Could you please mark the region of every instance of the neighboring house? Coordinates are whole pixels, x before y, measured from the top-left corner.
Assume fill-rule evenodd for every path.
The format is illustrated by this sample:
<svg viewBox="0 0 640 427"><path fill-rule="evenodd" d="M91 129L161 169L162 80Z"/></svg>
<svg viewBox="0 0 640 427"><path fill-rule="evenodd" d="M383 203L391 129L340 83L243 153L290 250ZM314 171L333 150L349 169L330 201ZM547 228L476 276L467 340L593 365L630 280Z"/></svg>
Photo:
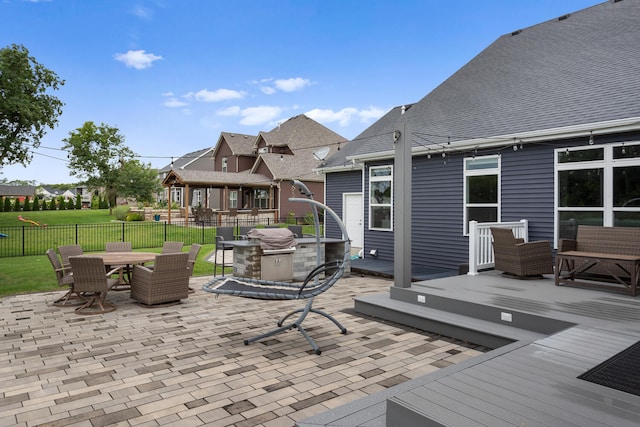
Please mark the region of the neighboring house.
<svg viewBox="0 0 640 427"><path fill-rule="evenodd" d="M299 217L304 215L310 210L307 204L291 203L287 200L292 196L301 197L292 191L291 180L296 179L305 183L313 191L315 200L324 201L324 176L313 171L324 162L324 157L339 150L346 139L303 114L287 120L269 132L261 132L256 136L222 132L213 151L201 150L188 156L202 161L197 165L184 162L179 165L177 161L161 170L164 174L163 185L171 190L172 202L177 202L182 206L201 206L226 211L230 209L256 209L276 211L281 218L291 214Z"/></svg>
<svg viewBox="0 0 640 427"><path fill-rule="evenodd" d="M42 199L47 201L61 196L66 200L71 199L75 202L76 196L78 193L81 197L81 202L83 207L90 207L93 193L85 186L78 186L66 189L64 191L45 186L39 186L36 190L36 194Z"/></svg>
<svg viewBox="0 0 640 427"><path fill-rule="evenodd" d="M0 197L15 199L18 199L22 204L27 196L28 197L32 202L36 194L36 186L24 185L0 185Z"/></svg>
<svg viewBox="0 0 640 427"><path fill-rule="evenodd" d="M365 257L375 250L379 259L394 260L394 216L400 207L394 207L394 192L403 191L394 181L403 171L394 170L394 131L404 129L403 139L412 143L411 264L456 269L469 260L468 221L487 222L529 220L529 240L548 240L557 245L566 221L611 226L640 226L640 24L640 0L610 1L502 36L419 102L395 108L328 159L320 171L326 174L326 201L351 227L350 236L356 246L363 245ZM328 225L328 236L338 237L336 228Z"/></svg>

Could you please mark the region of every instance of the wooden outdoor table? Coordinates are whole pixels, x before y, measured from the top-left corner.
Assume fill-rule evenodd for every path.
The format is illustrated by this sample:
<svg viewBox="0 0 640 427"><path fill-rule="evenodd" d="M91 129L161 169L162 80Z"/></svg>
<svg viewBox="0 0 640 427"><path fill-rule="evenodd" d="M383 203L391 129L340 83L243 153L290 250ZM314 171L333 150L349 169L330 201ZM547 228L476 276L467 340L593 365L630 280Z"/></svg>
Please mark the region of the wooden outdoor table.
<svg viewBox="0 0 640 427"><path fill-rule="evenodd" d="M104 252L100 253L90 253L82 255L88 257L101 257L106 267L123 265L129 267L136 264L143 264L147 262L152 262L158 254L151 252ZM123 269L120 269L119 278L120 285L129 285L124 278Z"/></svg>
<svg viewBox="0 0 640 427"><path fill-rule="evenodd" d="M640 266L640 256L599 253L595 253L576 251L566 251L556 253L555 280L556 287L562 284L599 288L629 292L632 296L636 296L637 292ZM602 267L607 274L612 279L611 284L598 283L598 277L594 275L593 278L589 277L585 280L576 280L577 276L585 277L594 266ZM617 272L613 272L616 270L625 272L624 278ZM622 287L616 287L615 284L622 285ZM567 272L562 272L563 267ZM602 273L598 272L601 278Z"/></svg>

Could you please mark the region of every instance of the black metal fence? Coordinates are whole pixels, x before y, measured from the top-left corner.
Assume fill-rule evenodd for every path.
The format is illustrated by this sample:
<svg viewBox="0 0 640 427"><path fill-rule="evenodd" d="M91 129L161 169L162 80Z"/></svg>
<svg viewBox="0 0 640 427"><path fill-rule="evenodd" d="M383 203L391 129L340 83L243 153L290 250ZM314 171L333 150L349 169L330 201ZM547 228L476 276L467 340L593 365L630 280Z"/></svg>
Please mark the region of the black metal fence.
<svg viewBox="0 0 640 427"><path fill-rule="evenodd" d="M85 224L34 226L0 226L0 257L11 257L44 254L48 248L56 248L63 245L80 244L85 252L103 251L107 242L113 242L122 241L131 242L134 249L143 248L154 248L161 247L165 241L180 241L188 245L195 243L202 244L215 244L216 227L196 222L170 224L166 222L152 221L137 222L131 221L99 224ZM266 226L286 226L283 220L282 224L277 222L261 223L254 221L245 221L239 219L224 226L235 226L239 233L240 227L253 226L261 227ZM298 219L287 218L287 222L297 222Z"/></svg>

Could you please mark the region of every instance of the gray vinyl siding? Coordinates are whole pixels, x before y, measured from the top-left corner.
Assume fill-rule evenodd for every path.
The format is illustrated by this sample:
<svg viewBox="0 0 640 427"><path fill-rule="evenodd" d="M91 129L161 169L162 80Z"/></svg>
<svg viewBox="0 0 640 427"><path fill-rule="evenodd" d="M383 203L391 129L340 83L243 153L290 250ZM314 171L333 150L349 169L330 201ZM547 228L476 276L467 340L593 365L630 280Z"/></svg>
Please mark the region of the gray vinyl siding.
<svg viewBox="0 0 640 427"><path fill-rule="evenodd" d="M340 218L343 218L343 193L356 193L362 191L362 171L356 170L354 171L327 174L325 183L326 203ZM334 221L329 220L329 216L326 216L326 227L325 236L331 238L341 238L342 236L338 227Z"/></svg>
<svg viewBox="0 0 640 427"><path fill-rule="evenodd" d="M433 156L430 160L424 156L414 157L413 161L412 234L412 264L427 267L436 267L457 270L460 264L467 262L468 238L463 235L463 155L447 155L446 164L441 156Z"/></svg>
<svg viewBox="0 0 640 427"><path fill-rule="evenodd" d="M516 221L527 219L529 223L529 237L530 241L541 240L553 241L554 231L554 146L548 145L528 145L515 152L511 149L505 150L501 157L502 222Z"/></svg>
<svg viewBox="0 0 640 427"><path fill-rule="evenodd" d="M464 178L463 159L471 156L471 152L447 154L446 163L438 154L429 159L423 155L413 157L412 180L412 265L457 270L461 264L468 262L468 237L463 234L463 211L464 205L463 182ZM507 222L525 219L529 220L529 240L554 240L554 149L588 145L588 140L583 137L535 144L526 144L515 152L510 145L501 149L478 150L476 156L501 154L501 221ZM394 260L394 232L368 230L368 173L369 167L394 163L391 158L388 162L376 162L367 164L364 172L364 235L365 257L373 249L378 249L378 259L390 261ZM360 191L360 173L348 172L327 175L327 198L329 205L342 215L342 192ZM612 135L600 135L596 137L596 144L640 140L640 132ZM396 186L393 191L402 191ZM335 229L327 228L334 234Z"/></svg>

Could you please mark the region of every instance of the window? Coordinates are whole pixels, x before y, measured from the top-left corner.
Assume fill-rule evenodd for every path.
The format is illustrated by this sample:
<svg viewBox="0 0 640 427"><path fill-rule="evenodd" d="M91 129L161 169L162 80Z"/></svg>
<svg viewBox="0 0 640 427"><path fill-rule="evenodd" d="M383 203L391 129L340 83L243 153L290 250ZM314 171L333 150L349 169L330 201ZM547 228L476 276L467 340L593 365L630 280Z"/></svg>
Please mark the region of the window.
<svg viewBox="0 0 640 427"><path fill-rule="evenodd" d="M640 227L640 143L618 143L605 146L581 147L566 149L557 149L555 153L556 185L556 222L557 238L573 238L578 224L613 226Z"/></svg>
<svg viewBox="0 0 640 427"><path fill-rule="evenodd" d="M195 190L193 193L193 200L194 198L192 205L194 204L197 206L201 206L202 204L202 191L200 190Z"/></svg>
<svg viewBox="0 0 640 427"><path fill-rule="evenodd" d="M371 167L369 170L369 228L377 230L391 231L393 222L392 214L393 192L393 185L392 166L382 166L380 167Z"/></svg>
<svg viewBox="0 0 640 427"><path fill-rule="evenodd" d="M229 193L229 208L238 208L238 191L236 190L230 190Z"/></svg>
<svg viewBox="0 0 640 427"><path fill-rule="evenodd" d="M227 157L223 157L222 160L222 172L227 172L228 168L228 161Z"/></svg>
<svg viewBox="0 0 640 427"><path fill-rule="evenodd" d="M500 157L496 156L465 158L464 163L464 233L468 235L468 225L469 221L485 222L500 222Z"/></svg>
<svg viewBox="0 0 640 427"><path fill-rule="evenodd" d="M269 194L267 189L255 189L254 192L254 206L261 209L268 209L269 207Z"/></svg>

